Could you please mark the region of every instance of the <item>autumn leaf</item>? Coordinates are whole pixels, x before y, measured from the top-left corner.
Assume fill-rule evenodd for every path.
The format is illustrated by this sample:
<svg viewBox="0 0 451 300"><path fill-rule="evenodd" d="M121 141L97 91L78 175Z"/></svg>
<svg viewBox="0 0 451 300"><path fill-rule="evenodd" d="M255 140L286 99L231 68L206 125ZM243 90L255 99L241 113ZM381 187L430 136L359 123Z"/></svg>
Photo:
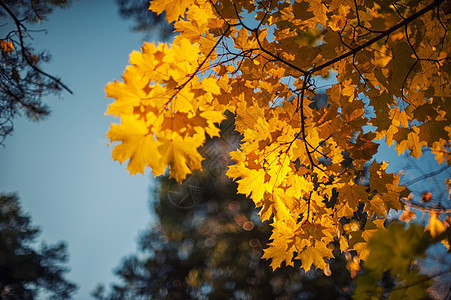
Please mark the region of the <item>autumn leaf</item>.
<svg viewBox="0 0 451 300"><path fill-rule="evenodd" d="M436 236L445 231L446 229L445 225L439 220L436 213L431 213L428 223L425 229L426 230L430 232L431 236L435 237Z"/></svg>
<svg viewBox="0 0 451 300"><path fill-rule="evenodd" d="M394 136L395 140L399 141L397 146L395 148L398 152L399 154L403 154L406 149L410 149L410 154L417 159L423 154L421 148L423 146L427 146L427 142L423 141L420 141L420 139L418 135L418 128L416 127L415 126L413 130L409 130L405 129ZM401 137L404 133L408 136L405 138L401 138Z"/></svg>
<svg viewBox="0 0 451 300"><path fill-rule="evenodd" d="M429 236L424 234L424 230L421 225L411 224L406 230L404 224L395 222L388 227L386 231L379 231L370 239L369 244L370 249L372 249L370 255L366 261L366 265L369 269L384 271L390 269L397 274L407 274L410 270L410 265L415 258L421 256L427 248Z"/></svg>
<svg viewBox="0 0 451 300"><path fill-rule="evenodd" d="M351 208L356 209L359 203L359 201L366 202L368 197L368 195L367 190L366 192L367 187L360 185L354 185L346 184L341 188L339 190L339 199L343 202L344 202L348 203Z"/></svg>
<svg viewBox="0 0 451 300"><path fill-rule="evenodd" d="M271 263L270 265L272 268L274 270L280 267L281 263L285 261L287 265L293 265L292 261L293 257L293 253L286 250L287 246L286 244L279 244L271 243L268 248L264 249L264 253L262 257L262 258L267 259L271 259Z"/></svg>
<svg viewBox="0 0 451 300"><path fill-rule="evenodd" d="M327 6L324 5L321 0L311 0L307 1L309 5L308 11L311 11L315 17L315 20L320 24L324 26L326 24L327 20L327 15L328 9L327 11ZM313 24L311 25L315 25L317 24Z"/></svg>
<svg viewBox="0 0 451 300"><path fill-rule="evenodd" d="M5 54L10 53L14 51L14 47L12 43L12 42L0 39L0 48L2 52L2 55L7 55Z"/></svg>
<svg viewBox="0 0 451 300"><path fill-rule="evenodd" d="M393 46L392 53L393 57L388 64L388 67L391 71L388 78L389 86L389 91L396 96L401 96L401 89L405 78L415 62L415 58L411 54L411 49L407 42L400 42Z"/></svg>
<svg viewBox="0 0 451 300"><path fill-rule="evenodd" d="M133 116L129 116L123 115L121 124L112 124L107 136L112 142L120 141L121 143L115 146L112 153L113 159L117 160L122 163L129 159L127 168L131 174L144 173L144 168L148 163L150 161L155 160L159 161L161 157L157 148L159 144L154 138L153 135L148 135L148 129L144 121L140 120L136 120Z"/></svg>
<svg viewBox="0 0 451 300"><path fill-rule="evenodd" d="M321 269L325 269L327 264L324 260L324 258L329 258L333 256L331 251L324 243L320 241L316 241L313 247L308 247L299 253L296 258L301 260L302 266L306 271L310 270L311 266L313 265L317 268Z"/></svg>
<svg viewBox="0 0 451 300"><path fill-rule="evenodd" d="M451 131L451 127L448 121L440 121L432 120L424 123L418 126L419 130L418 136L418 140L424 143L425 146L430 146L436 141L440 141L440 139L446 140L450 140Z"/></svg>
<svg viewBox="0 0 451 300"><path fill-rule="evenodd" d="M149 9L160 15L164 10L166 12L166 16L168 23L178 20L180 16L184 16L187 9L190 5L190 1L184 0L173 0L169 1L165 0L154 0L150 2Z"/></svg>
<svg viewBox="0 0 451 300"><path fill-rule="evenodd" d="M265 172L263 169L257 170L247 170L237 165L233 165L229 167L227 175L234 178L242 178L238 180L239 184L238 188L238 192L250 196L252 193L252 198L257 206L261 206L261 201L263 200L263 196L266 190L265 177Z"/></svg>
<svg viewBox="0 0 451 300"><path fill-rule="evenodd" d="M117 100L108 106L108 110L104 113L112 115L117 116L123 114L132 115L135 107L140 106L141 102L141 99L146 98L148 94L144 87L149 84L147 80L139 76L129 67L124 73L123 78L125 82L120 82L116 81L108 84L105 88L105 90L107 97L111 97Z"/></svg>
<svg viewBox="0 0 451 300"><path fill-rule="evenodd" d="M183 138L175 132L170 138L164 137L158 139L161 143L158 148L158 150L161 154L161 160L152 160L152 165L155 165L155 174L162 174L167 165L169 169L170 176L180 182L185 179L186 175L192 172L192 170L201 168L202 156L195 150L201 146L204 140L204 137L197 135L193 137L186 136L188 137Z"/></svg>
<svg viewBox="0 0 451 300"><path fill-rule="evenodd" d="M369 160L374 156L372 155L376 154L379 147L379 144L373 142L372 139L373 140L375 136L374 134L370 134L366 134L358 137L355 143L356 144L350 143L347 144L351 147L349 147L348 150L351 154L349 155L354 159L358 159Z"/></svg>
<svg viewBox="0 0 451 300"><path fill-rule="evenodd" d="M428 247L434 243L429 233L424 231L424 228L418 224L410 224L407 229L404 223L394 222L388 226L387 230L377 232L371 239L368 244L371 251L364 265L366 269L356 279L356 287L354 295L356 299L367 299L370 297L382 298L382 290L376 287L383 281L384 274L389 271L391 276L396 279L393 283L394 287L384 292L391 299L423 299L428 298L427 289L431 285L431 280L427 276L419 274L418 265L415 260L422 257Z"/></svg>
<svg viewBox="0 0 451 300"><path fill-rule="evenodd" d="M390 182L393 182L394 178L394 176L385 172L386 166L387 168L387 163L377 163L375 160L371 165L369 170L370 176L369 182L371 189L376 190L380 193L384 193L389 191L388 190L386 184Z"/></svg>

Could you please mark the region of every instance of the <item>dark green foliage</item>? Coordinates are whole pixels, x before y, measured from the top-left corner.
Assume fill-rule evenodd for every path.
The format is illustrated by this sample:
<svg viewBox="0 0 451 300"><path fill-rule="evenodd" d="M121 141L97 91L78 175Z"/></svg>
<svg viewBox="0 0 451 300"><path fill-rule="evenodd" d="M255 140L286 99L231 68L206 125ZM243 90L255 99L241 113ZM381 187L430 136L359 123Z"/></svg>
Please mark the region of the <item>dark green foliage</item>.
<svg viewBox="0 0 451 300"><path fill-rule="evenodd" d="M56 7L63 8L70 6L72 0L32 0L34 1L26 0L1 0L2 4L6 5L14 14L18 19L24 21L29 22L40 22L46 20L48 16ZM8 18L10 17L4 9L0 11L0 17L4 18Z"/></svg>
<svg viewBox="0 0 451 300"><path fill-rule="evenodd" d="M430 277L421 274L418 262L419 259L424 258L427 254L427 249L435 244L440 244L442 240L451 241L451 231L449 228L437 236L431 237L430 231L426 231L422 225L412 223L407 225L398 221L394 221L384 230L377 231L374 236L370 239L369 244L371 251L369 256L363 264L364 270L356 279L356 288L354 294L354 299L429 299L430 297L428 290L432 282L432 278L445 274L447 272L441 272Z"/></svg>
<svg viewBox="0 0 451 300"><path fill-rule="evenodd" d="M38 121L43 119L51 113L49 107L42 102L42 98L51 94L57 94L64 90L73 93L61 80L47 73L42 69L42 65L49 62L50 56L44 51L36 52L31 45L33 37L38 32L29 30L27 26L32 23L45 21L54 8L58 7L63 8L70 5L71 0L42 0L36 1L14 0L0 0L0 23L2 27L0 38L0 43L7 43L12 46L11 51L0 51L0 144L13 130L13 120L16 115L25 114L29 119Z"/></svg>
<svg viewBox="0 0 451 300"><path fill-rule="evenodd" d="M119 7L119 11L121 16L125 18L131 18L134 20L135 24L133 28L134 31L146 33L149 38L151 33L156 33L161 39L165 40L171 37L173 33L174 29L173 24L168 24L165 17L164 13L159 15L149 10L149 0L116 0Z"/></svg>
<svg viewBox="0 0 451 300"><path fill-rule="evenodd" d="M38 294L41 289L53 299L69 299L78 288L63 277L68 270L64 265L67 261L68 257L65 244L61 243L51 246L42 243L38 251L32 246L39 234L39 228L31 225L30 217L22 212L20 206L18 198L13 195L0 195L0 287L1 299L34 299Z"/></svg>

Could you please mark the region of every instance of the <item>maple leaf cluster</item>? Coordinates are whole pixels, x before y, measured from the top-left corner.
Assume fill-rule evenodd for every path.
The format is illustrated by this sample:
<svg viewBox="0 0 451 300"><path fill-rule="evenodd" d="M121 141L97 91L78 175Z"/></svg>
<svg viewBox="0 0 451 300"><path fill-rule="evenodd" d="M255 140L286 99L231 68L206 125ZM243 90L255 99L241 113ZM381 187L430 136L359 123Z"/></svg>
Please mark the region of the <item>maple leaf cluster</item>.
<svg viewBox="0 0 451 300"><path fill-rule="evenodd" d="M374 161L373 156L378 150L377 140L383 139L400 153L407 152L418 159L425 147L430 147L439 163L450 163L449 144L451 134L449 100L450 43L446 25L451 17L446 11L448 2L443 0L385 1L348 0L248 1L216 0L152 0L149 8L157 13L166 12L168 22L173 22L177 35L171 44L144 44L140 52L133 52L122 82L112 82L106 88L107 96L115 99L106 113L120 117L121 123L112 125L107 137L114 143L113 158L121 162L127 161L130 173L142 172L148 165L156 177L168 169L171 176L182 182L193 169L201 168L202 157L197 150L206 140L206 135L213 137L219 134L217 124L223 121L226 109L235 115L236 129L242 136L241 146L230 154L234 162L226 174L237 181L239 192L250 197L260 210L261 220L272 222L273 230L270 243L262 257L272 260L272 267L277 268L283 263L293 265L294 258L301 260L303 269L309 270L312 265L324 270L333 254L333 244L338 244L341 251L356 251L363 260L368 256L367 242L377 229L383 227L383 218L390 209L403 209L400 198L409 194L409 189L399 185L400 175L386 173L387 163ZM357 226L348 226L360 216Z"/></svg>

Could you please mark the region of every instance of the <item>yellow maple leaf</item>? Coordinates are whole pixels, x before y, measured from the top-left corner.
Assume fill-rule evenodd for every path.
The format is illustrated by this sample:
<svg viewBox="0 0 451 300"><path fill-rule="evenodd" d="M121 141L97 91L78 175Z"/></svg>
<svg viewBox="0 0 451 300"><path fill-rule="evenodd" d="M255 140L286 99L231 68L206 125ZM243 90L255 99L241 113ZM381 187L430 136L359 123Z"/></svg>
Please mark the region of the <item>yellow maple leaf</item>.
<svg viewBox="0 0 451 300"><path fill-rule="evenodd" d="M174 112L194 112L193 109L194 93L187 89L182 89L172 101L170 105L170 109Z"/></svg>
<svg viewBox="0 0 451 300"><path fill-rule="evenodd" d="M209 20L213 17L214 17L213 9L210 4L208 0L204 1L205 0L199 0L195 2L198 5L191 5L187 14L188 19L192 20L201 25L202 26L208 24ZM205 30L202 34L206 31L208 30Z"/></svg>
<svg viewBox="0 0 451 300"><path fill-rule="evenodd" d="M205 92L210 93L214 95L219 95L220 93L220 88L218 84L218 79L210 76L210 77L205 78L201 81L202 87Z"/></svg>
<svg viewBox="0 0 451 300"><path fill-rule="evenodd" d="M227 172L227 175L233 178L240 177L242 178L237 181L238 185L238 192L245 195L249 196L252 194L251 198L257 206L261 206L261 202L263 198L264 193L267 189L267 184L265 184L265 173L263 169L257 170L252 170L242 169L240 173L235 172L238 166L232 165ZM235 174L239 176L235 176Z"/></svg>
<svg viewBox="0 0 451 300"><path fill-rule="evenodd" d="M373 161L373 162L370 167L369 171L370 175L369 183L372 190L376 190L380 193L384 193L388 191L386 185L394 181L394 175L390 174L387 174L385 170L388 164L384 162L380 163Z"/></svg>
<svg viewBox="0 0 451 300"><path fill-rule="evenodd" d="M439 220L436 213L432 212L429 219L428 224L425 229L425 230L430 232L433 237L437 236L438 235L446 230L446 226Z"/></svg>
<svg viewBox="0 0 451 300"><path fill-rule="evenodd" d="M179 182L186 178L186 175L192 172L192 170L201 168L201 164L203 157L198 153L197 148L200 147L205 139L205 136L199 134L192 137L188 136L183 138L176 132L171 134L170 138L166 137L159 137L160 144L158 150L162 156L160 160L152 159L150 164L156 175L163 174L166 166L169 166L169 175L174 178Z"/></svg>
<svg viewBox="0 0 451 300"><path fill-rule="evenodd" d="M293 206L289 204L293 201L290 201L290 197L287 197L284 190L280 188L279 188L272 190L271 197L271 207L273 211L274 219L276 222L282 220L286 222L292 219L292 210L288 209Z"/></svg>
<svg viewBox="0 0 451 300"><path fill-rule="evenodd" d="M332 30L337 31L339 31L343 29L346 24L347 20L347 14L349 13L350 9L349 5L341 5L338 10L338 15L332 15L330 22L328 24Z"/></svg>
<svg viewBox="0 0 451 300"><path fill-rule="evenodd" d="M200 50L199 49L199 45L196 43L193 44L191 41L183 36L177 36L174 41L167 55L164 59L164 61L170 63L174 66L178 66L180 62L181 63L188 63L190 66L196 63L199 57ZM191 72L186 72L189 73Z"/></svg>
<svg viewBox="0 0 451 300"><path fill-rule="evenodd" d="M168 50L166 44L159 44L157 48L154 43L144 43L141 48L141 52L139 51L133 51L130 55L129 62L138 68L140 72L139 73L154 77L154 72L160 63L157 53L164 53Z"/></svg>
<svg viewBox="0 0 451 300"><path fill-rule="evenodd" d="M264 255L263 253L262 259L271 259L271 263L270 266L271 266L273 270L277 269L281 264L284 260L288 266L289 265L293 266L292 257L293 259L293 252L291 251L287 251L287 244L285 243L271 243L268 248L264 249Z"/></svg>
<svg viewBox="0 0 451 300"><path fill-rule="evenodd" d="M359 203L359 201L363 201L366 202L368 198L368 194L366 191L367 187L363 186L364 185L345 184L344 186L339 189L339 197L340 201L345 202L347 202L351 208L356 209Z"/></svg>
<svg viewBox="0 0 451 300"><path fill-rule="evenodd" d="M295 198L300 199L304 197L304 196L314 189L314 187L313 183L309 180L307 180L304 176L300 176L296 174L292 174L286 178L286 182L288 187L286 191L287 195L293 196Z"/></svg>
<svg viewBox="0 0 451 300"><path fill-rule="evenodd" d="M368 246L366 241L364 242L356 243L353 247L353 249L357 252L360 259L364 261L367 259L370 253L370 249Z"/></svg>
<svg viewBox="0 0 451 300"><path fill-rule="evenodd" d="M293 230L293 224L289 222L288 223L282 220L273 224L274 228L270 238L270 239L274 241L270 243L268 248L264 249L264 253L262 258L267 259L272 259L271 266L274 270L280 266L283 261L285 261L286 265L293 266L293 258L294 254L292 249L293 245L286 242L295 238Z"/></svg>
<svg viewBox="0 0 451 300"><path fill-rule="evenodd" d="M134 69L129 67L127 68L122 77L124 79L124 83L116 81L108 84L105 88L106 96L109 97L115 98L116 100L108 106L108 108L105 114L117 116L124 114L128 115L132 115L135 106L139 106L142 99L147 97L147 94L144 88L147 84L148 86L148 81L137 74Z"/></svg>
<svg viewBox="0 0 451 300"><path fill-rule="evenodd" d="M166 18L169 24L170 23L178 20L180 16L184 16L187 9L188 9L192 2L191 0L154 0L150 2L149 9L160 15L164 10L166 13Z"/></svg>
<svg viewBox="0 0 451 300"><path fill-rule="evenodd" d="M419 130L415 125L412 130L406 129L398 132L401 133L406 133L408 136L401 138L402 134L395 134L394 139L398 141L398 143L395 148L398 152L398 154L403 154L406 149L410 149L410 155L418 159L422 154L421 146L427 146L427 142L421 141L418 134Z"/></svg>
<svg viewBox="0 0 451 300"><path fill-rule="evenodd" d="M321 241L315 241L315 244L310 247L308 247L302 251L297 255L296 259L300 259L302 263L302 267L307 271L310 270L311 266L313 265L317 268L325 270L327 264L323 258L328 258L333 257L332 251L328 248L327 248L326 244Z"/></svg>
<svg viewBox="0 0 451 300"><path fill-rule="evenodd" d="M159 144L154 138L154 136L148 132L148 127L144 121L136 119L132 116L123 115L121 118L122 122L121 124L112 124L107 136L112 142L120 141L121 143L114 146L112 153L112 158L122 163L129 159L127 168L131 174L144 173L144 168L149 162L154 160L158 161L162 158L157 148Z"/></svg>
<svg viewBox="0 0 451 300"><path fill-rule="evenodd" d="M347 217L353 216L355 209L355 207L351 207L349 203L348 202L344 202L341 207L337 210L337 217L340 218L344 217L349 218Z"/></svg>
<svg viewBox="0 0 451 300"><path fill-rule="evenodd" d="M321 0L308 0L309 6L308 11L310 11L314 14L314 18L309 19L309 24L315 26L320 23L324 28L326 27L327 17L328 8L323 4Z"/></svg>

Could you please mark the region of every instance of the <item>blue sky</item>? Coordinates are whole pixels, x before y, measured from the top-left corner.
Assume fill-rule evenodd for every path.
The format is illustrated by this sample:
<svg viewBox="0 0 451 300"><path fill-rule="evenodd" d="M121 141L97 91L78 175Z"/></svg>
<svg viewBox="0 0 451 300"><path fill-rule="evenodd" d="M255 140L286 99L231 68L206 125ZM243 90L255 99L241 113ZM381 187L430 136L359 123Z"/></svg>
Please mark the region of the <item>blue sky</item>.
<svg viewBox="0 0 451 300"><path fill-rule="evenodd" d="M56 10L39 28L46 28L49 33L34 33L33 47L39 50L48 49L52 57L51 63L42 67L50 73L59 76L74 91L73 95L65 93L60 97L46 97L45 101L52 109L52 116L39 124L19 117L14 122L15 128L13 136L8 137L4 147L0 147L0 192L18 192L24 210L30 214L34 224L41 227L43 240L51 244L64 239L68 244L71 271L68 278L78 284L80 289L75 299L90 299L89 294L99 282L110 283L113 279L113 270L119 263L121 258L135 250L138 233L151 221L148 205L152 180L150 175L130 176L124 167L111 159L111 149L107 148L105 135L113 119L103 115L111 99L105 99L104 86L110 81L119 80L128 60L129 53L142 45L142 35L131 32L132 22L120 18L115 0L97 1L79 0L66 10Z"/></svg>

